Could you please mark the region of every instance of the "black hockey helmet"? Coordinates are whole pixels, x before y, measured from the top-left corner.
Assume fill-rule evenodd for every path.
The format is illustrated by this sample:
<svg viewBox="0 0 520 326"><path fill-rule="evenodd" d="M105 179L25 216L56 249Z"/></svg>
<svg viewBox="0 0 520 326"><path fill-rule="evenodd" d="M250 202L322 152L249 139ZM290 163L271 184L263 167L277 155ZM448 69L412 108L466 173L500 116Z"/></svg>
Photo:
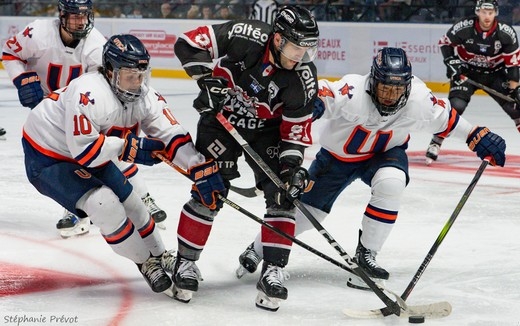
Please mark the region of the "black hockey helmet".
<svg viewBox="0 0 520 326"><path fill-rule="evenodd" d="M91 0L59 0L58 3L59 16L61 25L67 32L71 34L74 39L78 40L83 38L87 36L90 32L94 26L93 4ZM71 14L80 15L84 15L87 17L87 21L85 25L83 25L81 29L71 29L71 24L69 20Z"/></svg>
<svg viewBox="0 0 520 326"><path fill-rule="evenodd" d="M294 61L306 62L310 62L316 57L319 33L318 25L315 18L309 10L301 6L295 6L285 6L280 9L274 20L273 24L274 32L281 34L284 40L284 42L280 48L281 52L284 53L282 49L284 44L288 41L297 47L308 48L304 56L298 60Z"/></svg>
<svg viewBox="0 0 520 326"><path fill-rule="evenodd" d="M412 68L405 51L400 48L385 47L379 50L375 57L371 68L369 84L372 100L380 114L383 116L393 115L406 105L411 90L412 72Z"/></svg>
<svg viewBox="0 0 520 326"><path fill-rule="evenodd" d="M496 15L498 15L499 9L497 0L477 0L475 9L475 13L476 13L481 9L487 9L494 10L496 11Z"/></svg>
<svg viewBox="0 0 520 326"><path fill-rule="evenodd" d="M135 36L128 34L120 34L110 37L103 47L102 64L105 75L109 81L113 91L122 102L133 102L140 98L145 92L142 87L147 87L149 76L149 66L150 56L144 44ZM124 85L127 79L122 79L121 72L126 76L130 75L140 80L140 84ZM112 72L111 76L108 72Z"/></svg>

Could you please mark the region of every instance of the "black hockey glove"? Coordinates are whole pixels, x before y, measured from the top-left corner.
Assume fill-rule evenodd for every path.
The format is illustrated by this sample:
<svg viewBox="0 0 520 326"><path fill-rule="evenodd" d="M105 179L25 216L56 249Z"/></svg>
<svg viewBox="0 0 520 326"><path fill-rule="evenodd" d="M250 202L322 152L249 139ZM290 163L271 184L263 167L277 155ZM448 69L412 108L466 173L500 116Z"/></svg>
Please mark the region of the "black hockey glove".
<svg viewBox="0 0 520 326"><path fill-rule="evenodd" d="M504 139L498 135L492 132L486 127L477 127L470 135L467 139L466 143L467 143L469 148L476 153L479 158L484 159L490 156L490 164L494 166L497 165L503 167L506 159L505 155L506 145Z"/></svg>
<svg viewBox="0 0 520 326"><path fill-rule="evenodd" d="M283 208L286 209L291 209L293 206L293 201L300 198L304 191L308 183L309 175L308 171L302 167L294 167L284 166L280 173L280 177L282 181L286 186L287 191L280 189L275 195L275 202Z"/></svg>
<svg viewBox="0 0 520 326"><path fill-rule="evenodd" d="M150 138L138 137L134 134L132 132L128 131L124 137L125 142L119 160L137 164L152 165L162 162L159 158L156 158L152 153L156 151L161 151L165 149L165 145L161 140L157 139Z"/></svg>
<svg viewBox="0 0 520 326"><path fill-rule="evenodd" d="M520 86L518 86L513 90L511 92L511 97L516 101L517 107L516 105L517 109L518 109L520 105Z"/></svg>
<svg viewBox="0 0 520 326"><path fill-rule="evenodd" d="M18 91L19 100L23 107L28 107L32 109L43 99L43 91L41 87L40 80L39 76L34 72L27 72L21 74L13 80L13 84L15 85Z"/></svg>
<svg viewBox="0 0 520 326"><path fill-rule="evenodd" d="M461 81L462 69L465 65L462 60L455 56L451 56L444 59L444 63L447 67L447 71L446 76L450 79L457 83Z"/></svg>
<svg viewBox="0 0 520 326"><path fill-rule="evenodd" d="M222 77L218 77L206 76L207 77L202 77L197 81L198 85L201 90L198 96L193 103L194 108L201 114L215 114L221 111L226 100L229 89L227 85L228 83L227 79Z"/></svg>

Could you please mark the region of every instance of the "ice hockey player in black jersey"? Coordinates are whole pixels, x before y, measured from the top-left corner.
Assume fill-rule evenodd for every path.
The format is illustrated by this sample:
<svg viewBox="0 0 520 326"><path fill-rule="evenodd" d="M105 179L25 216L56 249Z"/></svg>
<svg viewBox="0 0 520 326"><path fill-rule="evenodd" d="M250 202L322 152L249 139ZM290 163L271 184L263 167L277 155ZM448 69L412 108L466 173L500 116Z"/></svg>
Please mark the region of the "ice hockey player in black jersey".
<svg viewBox="0 0 520 326"><path fill-rule="evenodd" d="M489 94L502 108L514 122L520 133L520 112L517 108L520 103L520 95L518 57L520 53L518 40L515 30L510 25L500 22L497 18L499 11L497 0L477 0L475 11L475 16L464 18L455 23L439 41L440 48L447 68L447 76L450 80L449 100L451 104L460 115L462 115L477 87L464 80L463 76L513 98L516 102L510 102L495 95ZM442 134L434 134L426 153L426 165L430 164L438 158L440 147L446 135Z"/></svg>
<svg viewBox="0 0 520 326"><path fill-rule="evenodd" d="M257 187L263 190L266 203L265 221L292 236L295 228L293 200L301 195L307 181L307 171L302 167L304 148L312 144L311 131L311 116L317 92L316 68L312 61L316 55L319 32L315 19L307 9L299 6L288 6L280 9L272 25L256 20L242 20L198 27L181 35L175 45L175 52L187 73L196 80L201 90L194 102L194 108L200 113L196 141L196 146L200 152L218 162L221 174L228 190L232 179L239 177L237 161L242 154L242 148L222 126L215 116L221 113L238 131L251 147L280 178L288 187L287 192L280 190L246 154L246 161L254 172ZM192 293L198 289L198 275L195 264L208 238L217 209L212 210L190 201L183 207L178 228L178 257L173 279L182 300L187 301L182 289ZM283 269L288 261L292 243L264 227L261 231L264 256L262 273L256 287L259 291L256 301L258 307L273 311L279 309L279 301L287 299L288 293L283 284L285 277Z"/></svg>

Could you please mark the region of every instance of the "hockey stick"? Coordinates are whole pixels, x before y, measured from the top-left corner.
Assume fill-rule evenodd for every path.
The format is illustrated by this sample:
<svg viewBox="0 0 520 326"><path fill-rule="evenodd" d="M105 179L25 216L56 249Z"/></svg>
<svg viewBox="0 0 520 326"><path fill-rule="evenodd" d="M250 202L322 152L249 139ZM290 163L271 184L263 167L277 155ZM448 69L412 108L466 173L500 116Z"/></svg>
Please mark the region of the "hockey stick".
<svg viewBox="0 0 520 326"><path fill-rule="evenodd" d="M223 196L219 194L219 199L223 201L226 204L266 227L272 231L285 238L292 241L303 248L320 257L345 270L349 272L354 273L353 269L321 252L307 244L288 234L272 226L259 217L255 215L239 205ZM158 152L155 152L154 155L165 163L179 172L185 176L189 178L187 172L164 156L164 155Z"/></svg>
<svg viewBox="0 0 520 326"><path fill-rule="evenodd" d="M429 264L437 250L441 244L457 218L462 209L476 185L488 164L489 164L489 159L485 158L476 172L472 180L457 205L455 209L443 228L417 271L405 290L402 293L401 297L405 302L409 296ZM388 316L393 313L386 307L376 310L371 310L370 315ZM359 315L359 313L352 313L350 314L344 311L348 315Z"/></svg>
<svg viewBox="0 0 520 326"><path fill-rule="evenodd" d="M301 247L323 259L350 273L356 273L353 269L343 263L339 262L296 238L272 226L259 217L248 211L239 205L226 198L219 194L219 198L225 203L253 220L281 236L292 241ZM381 285L380 284L381 289L393 295L399 303L400 315L402 317L413 315L423 315L436 318L441 317L445 315L446 306L450 304L446 302L433 303L435 304L408 306L397 294ZM185 170L184 170L169 160L163 155L159 153L155 153L155 156L182 174L189 178ZM394 313L389 310L390 314Z"/></svg>
<svg viewBox="0 0 520 326"><path fill-rule="evenodd" d="M494 95L500 98L509 102L516 102L516 100L510 97L491 88L487 86L477 82L463 75L460 76L462 81L465 81L485 91L490 94Z"/></svg>
<svg viewBox="0 0 520 326"><path fill-rule="evenodd" d="M238 187L231 185L229 189L236 193L248 198L253 198L260 194L261 192L262 191L256 188L257 187L244 188Z"/></svg>
<svg viewBox="0 0 520 326"><path fill-rule="evenodd" d="M398 316L399 316L402 308L398 302L392 301L367 274L348 254L313 216L299 200L294 200L293 204L300 210L319 232L340 255L347 264L354 272L354 274L360 277L367 285L385 304L390 311ZM234 139L241 145L243 149L255 162L273 182L279 189L286 189L285 185L278 176L251 147L248 143L238 132L230 122L223 116L221 112L217 112L216 118Z"/></svg>

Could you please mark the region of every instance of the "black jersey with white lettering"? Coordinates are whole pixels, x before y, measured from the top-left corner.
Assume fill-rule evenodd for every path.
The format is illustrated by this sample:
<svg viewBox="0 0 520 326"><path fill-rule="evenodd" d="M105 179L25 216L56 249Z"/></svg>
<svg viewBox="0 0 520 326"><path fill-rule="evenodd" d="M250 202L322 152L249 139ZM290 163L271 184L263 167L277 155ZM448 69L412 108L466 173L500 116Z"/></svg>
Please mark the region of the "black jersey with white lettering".
<svg viewBox="0 0 520 326"><path fill-rule="evenodd" d="M518 62L520 54L518 40L515 30L509 25L495 20L493 27L488 31L483 31L478 24L478 16L464 18L455 23L439 41L442 53L445 58L455 55L467 63L468 70L481 73L491 73L503 69L507 69L507 75L510 80L519 81L519 75Z"/></svg>
<svg viewBox="0 0 520 326"><path fill-rule="evenodd" d="M214 76L224 77L229 81L230 95L222 112L237 128L254 129L276 125L280 125L280 134L283 141L308 147L312 142L310 131L312 109L317 92L317 72L314 63L300 63L292 70L281 69L269 61L269 50L273 32L272 26L258 20L241 20L212 25L206 25L184 33L175 44L175 52L187 73L194 78L212 68Z"/></svg>

